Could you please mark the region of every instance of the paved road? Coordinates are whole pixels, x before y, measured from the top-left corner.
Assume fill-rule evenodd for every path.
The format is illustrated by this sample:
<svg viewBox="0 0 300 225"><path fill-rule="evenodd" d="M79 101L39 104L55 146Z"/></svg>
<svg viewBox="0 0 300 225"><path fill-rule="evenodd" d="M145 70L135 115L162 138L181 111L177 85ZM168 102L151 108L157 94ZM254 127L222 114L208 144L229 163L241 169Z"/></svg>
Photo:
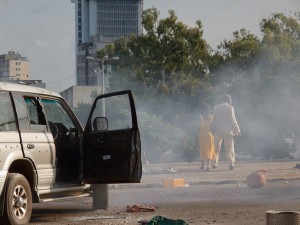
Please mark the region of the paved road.
<svg viewBox="0 0 300 225"><path fill-rule="evenodd" d="M92 211L92 198L82 198L34 205L33 215L30 225L95 224L103 225L116 224L136 225L139 219L149 219L156 215L162 215L171 218L181 218L189 221L190 225L208 224L221 225L265 225L265 210L299 210L300 188L300 169L294 167L299 163L295 161L282 161L280 162L238 162L234 171L229 171L226 162L222 162L217 170L207 172L199 169L199 164L195 163L163 164L146 166L141 184L123 185L110 185L110 208L106 211ZM264 188L248 188L245 182L246 176L255 171L261 171L266 175L267 183ZM126 206L135 204L142 205L150 205L158 207L157 211L149 213L131 214L125 213ZM184 179L187 185L182 188L166 188L161 185L164 179L178 179Z"/></svg>

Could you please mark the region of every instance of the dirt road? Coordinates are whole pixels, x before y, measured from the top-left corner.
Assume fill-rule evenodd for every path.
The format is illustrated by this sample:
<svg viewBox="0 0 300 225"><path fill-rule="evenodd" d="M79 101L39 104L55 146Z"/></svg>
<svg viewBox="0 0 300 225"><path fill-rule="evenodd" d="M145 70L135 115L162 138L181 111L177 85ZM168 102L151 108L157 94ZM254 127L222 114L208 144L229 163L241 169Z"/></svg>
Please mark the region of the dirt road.
<svg viewBox="0 0 300 225"><path fill-rule="evenodd" d="M300 181L298 177L299 169L293 168L298 162L261 162L240 164L235 171L229 172L226 163L220 166L219 170L208 172L199 170L197 164L155 165L149 167L146 173L140 186L110 186L110 208L106 211L100 210L92 211L92 198L85 198L34 205L33 215L30 224L35 225L39 224L44 225L72 225L83 224L116 225L120 224L137 225L139 220L150 220L153 216L160 215L172 219L183 219L191 225L203 225L208 224L221 225L266 225L266 210L300 210L299 200L300 196ZM248 188L245 182L245 175L251 173L254 169L263 171L267 176L267 185L262 188ZM161 186L161 180L170 179L184 177L188 185L180 188L168 188ZM126 206L139 205L156 207L155 212L148 212L126 213Z"/></svg>

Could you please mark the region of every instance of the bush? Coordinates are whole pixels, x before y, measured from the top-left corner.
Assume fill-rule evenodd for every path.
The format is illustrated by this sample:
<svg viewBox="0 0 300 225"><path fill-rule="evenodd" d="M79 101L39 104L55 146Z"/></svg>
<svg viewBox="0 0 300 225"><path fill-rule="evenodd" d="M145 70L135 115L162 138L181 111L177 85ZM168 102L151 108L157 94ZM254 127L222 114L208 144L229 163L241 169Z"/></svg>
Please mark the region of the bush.
<svg viewBox="0 0 300 225"><path fill-rule="evenodd" d="M181 129L173 126L163 121L162 117L158 116L154 114L149 114L145 112L137 112L138 119L141 136L142 150L148 161L152 163L158 163L163 154L167 152L174 156L175 155L179 156L173 160L176 161L186 161L187 159L181 157L183 156L189 158L195 149L195 141L190 137Z"/></svg>

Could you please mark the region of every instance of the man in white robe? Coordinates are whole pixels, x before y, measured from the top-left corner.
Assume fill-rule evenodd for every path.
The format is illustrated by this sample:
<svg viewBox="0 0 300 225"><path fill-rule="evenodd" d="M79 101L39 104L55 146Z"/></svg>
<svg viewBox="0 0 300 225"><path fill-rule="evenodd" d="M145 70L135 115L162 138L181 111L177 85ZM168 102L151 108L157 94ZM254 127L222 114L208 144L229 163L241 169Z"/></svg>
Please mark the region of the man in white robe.
<svg viewBox="0 0 300 225"><path fill-rule="evenodd" d="M232 100L230 95L225 95L224 100L221 104L214 106L213 113L213 129L215 141L216 161L212 168L217 168L220 152L222 141L224 138L224 144L226 152L226 156L228 160L229 164L229 169L232 170L234 169L235 160L234 141L234 136L239 136L241 133L235 115L234 109L232 105Z"/></svg>

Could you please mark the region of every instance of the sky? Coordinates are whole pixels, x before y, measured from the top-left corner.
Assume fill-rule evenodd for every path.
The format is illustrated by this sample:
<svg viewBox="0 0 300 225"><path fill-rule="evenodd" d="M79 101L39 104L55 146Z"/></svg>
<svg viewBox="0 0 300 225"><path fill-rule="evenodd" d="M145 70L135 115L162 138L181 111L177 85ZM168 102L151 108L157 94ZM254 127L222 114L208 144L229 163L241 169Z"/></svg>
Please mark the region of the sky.
<svg viewBox="0 0 300 225"><path fill-rule="evenodd" d="M30 79L36 79L41 80L45 83L47 88L57 92L60 92L76 84L75 73L75 5L69 0L0 0L0 54L6 54L10 51L14 51L19 53L30 60ZM224 39L228 40L232 39L232 33L237 30L245 28L259 37L261 37L259 26L259 21L263 18L265 18L276 12L281 12L287 14L300 11L300 0L192 0L144 0L144 9L155 7L160 11L160 18L166 18L170 9L175 11L179 20L193 28L197 20L201 20L203 25L204 33L204 37L213 49Z"/></svg>

